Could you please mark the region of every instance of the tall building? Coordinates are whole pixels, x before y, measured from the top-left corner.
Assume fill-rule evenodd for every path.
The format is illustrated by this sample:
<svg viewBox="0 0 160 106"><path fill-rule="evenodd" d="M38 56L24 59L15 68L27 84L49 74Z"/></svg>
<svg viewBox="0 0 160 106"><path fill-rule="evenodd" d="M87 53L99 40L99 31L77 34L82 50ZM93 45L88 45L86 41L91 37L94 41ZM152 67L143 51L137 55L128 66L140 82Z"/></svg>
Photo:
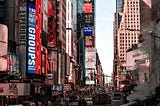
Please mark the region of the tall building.
<svg viewBox="0 0 160 106"><path fill-rule="evenodd" d="M63 66L66 66L66 61L65 63L66 56L65 58L66 48L66 0L57 0L57 40L60 44L60 52L58 54L58 61L59 59L58 66L58 84L63 84L65 75L65 67Z"/></svg>
<svg viewBox="0 0 160 106"><path fill-rule="evenodd" d="M138 44L138 38L140 34L140 4L140 0L124 0L123 11L121 14L122 14L122 18L119 25L118 23L115 24L119 26L117 32L117 45L115 47L117 46L118 49L117 54L117 72L117 84L118 90L120 86L119 84L120 80L123 76L124 72L126 69L126 51L131 48L134 44ZM116 50L115 48L114 50Z"/></svg>
<svg viewBox="0 0 160 106"><path fill-rule="evenodd" d="M117 74L118 60L118 30L120 27L120 23L122 19L123 10L124 0L116 0L116 12L114 14L114 23L112 24L114 24L113 28L114 26L113 39L114 37L113 41L113 45L114 51L113 50L114 55L113 64L113 77L114 85L116 88L117 82L116 78Z"/></svg>

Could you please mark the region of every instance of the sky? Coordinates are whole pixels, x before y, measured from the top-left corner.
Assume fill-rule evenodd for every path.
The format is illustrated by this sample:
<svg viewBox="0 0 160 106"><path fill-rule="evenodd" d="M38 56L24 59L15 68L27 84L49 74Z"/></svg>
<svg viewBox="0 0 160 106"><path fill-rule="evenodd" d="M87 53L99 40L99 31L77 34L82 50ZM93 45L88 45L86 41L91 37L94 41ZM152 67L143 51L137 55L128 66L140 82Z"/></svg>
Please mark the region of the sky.
<svg viewBox="0 0 160 106"><path fill-rule="evenodd" d="M101 63L104 74L111 76L113 69L113 26L114 16L114 12L116 12L116 4L115 6L116 0L96 0L96 31L96 46L97 50Z"/></svg>

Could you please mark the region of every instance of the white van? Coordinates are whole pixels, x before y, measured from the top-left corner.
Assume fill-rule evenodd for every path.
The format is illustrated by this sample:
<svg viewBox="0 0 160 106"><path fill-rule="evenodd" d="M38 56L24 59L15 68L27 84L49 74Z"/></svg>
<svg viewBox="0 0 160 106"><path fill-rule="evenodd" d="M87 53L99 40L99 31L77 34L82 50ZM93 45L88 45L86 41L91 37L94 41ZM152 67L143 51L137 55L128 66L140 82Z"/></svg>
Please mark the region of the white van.
<svg viewBox="0 0 160 106"><path fill-rule="evenodd" d="M122 104L123 104L123 97L122 92L118 91L113 91L112 94L112 106L118 106Z"/></svg>

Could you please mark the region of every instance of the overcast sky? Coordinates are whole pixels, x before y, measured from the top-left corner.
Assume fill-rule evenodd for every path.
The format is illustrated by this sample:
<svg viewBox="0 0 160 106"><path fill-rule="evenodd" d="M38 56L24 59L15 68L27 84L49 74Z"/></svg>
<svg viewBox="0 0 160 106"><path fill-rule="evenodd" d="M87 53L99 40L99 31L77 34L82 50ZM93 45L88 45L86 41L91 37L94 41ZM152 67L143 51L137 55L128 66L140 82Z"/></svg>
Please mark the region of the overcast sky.
<svg viewBox="0 0 160 106"><path fill-rule="evenodd" d="M96 0L96 46L100 59L104 73L110 76L112 72L113 68L113 29L114 13L116 8L115 6L116 0Z"/></svg>

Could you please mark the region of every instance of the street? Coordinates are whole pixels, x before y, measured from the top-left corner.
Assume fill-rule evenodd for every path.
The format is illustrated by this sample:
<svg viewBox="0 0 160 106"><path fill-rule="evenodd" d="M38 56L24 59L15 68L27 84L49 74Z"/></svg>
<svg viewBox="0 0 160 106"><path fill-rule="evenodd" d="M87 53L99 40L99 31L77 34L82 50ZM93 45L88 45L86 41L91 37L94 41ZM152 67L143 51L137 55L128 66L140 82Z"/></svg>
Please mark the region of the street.
<svg viewBox="0 0 160 106"><path fill-rule="evenodd" d="M110 104L100 104L98 105L91 105L94 106L113 106Z"/></svg>

